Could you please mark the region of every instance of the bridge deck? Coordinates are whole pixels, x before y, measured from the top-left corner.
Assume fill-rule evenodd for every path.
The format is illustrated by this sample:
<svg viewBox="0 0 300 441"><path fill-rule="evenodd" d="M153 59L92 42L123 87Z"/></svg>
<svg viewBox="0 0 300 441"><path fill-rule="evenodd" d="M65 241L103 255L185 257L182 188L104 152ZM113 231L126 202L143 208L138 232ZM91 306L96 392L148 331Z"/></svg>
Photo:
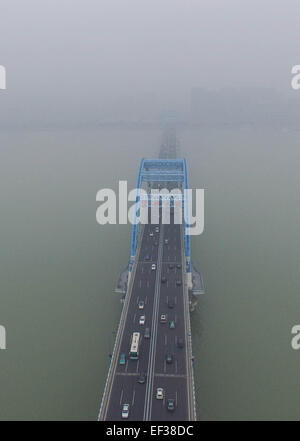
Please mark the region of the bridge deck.
<svg viewBox="0 0 300 441"><path fill-rule="evenodd" d="M189 314L184 282L183 245L181 226L172 224L160 226L159 233L155 232L155 225L145 225L141 238L141 242L133 275L125 301L115 348L108 380L108 384L104 395L99 417L102 420L121 420L121 406L127 402L130 406L129 420L137 421L148 420L192 420L194 415L193 403L191 395L191 353L187 334ZM129 358L130 341L133 332L141 332L139 359L134 361ZM174 412L167 411L167 398L173 398L176 402L176 408ZM157 387L162 387L164 391L164 400L157 400L155 396ZM147 374L146 381L143 385L136 382L141 373ZM165 359L166 353L172 353L174 359L172 363L168 364ZM126 354L126 365L120 365L119 361L121 353ZM144 338L144 328L150 328L151 338ZM160 314L167 314L167 323L160 323ZM139 319L140 315L146 315L145 325L139 325ZM144 300L145 304L144 310L137 309L139 300ZM184 342L184 348L177 348L178 338L182 338ZM172 319L175 323L175 329L170 329L169 323ZM173 300L173 308L168 307L169 299ZM150 266L155 263L157 268L153 271ZM166 277L166 282L161 284L161 277ZM150 260L146 260L146 254L150 254ZM183 281L181 285L176 284L177 280ZM174 268L169 268L169 264L173 264ZM149 236L152 231L154 236ZM167 245L164 239L168 239Z"/></svg>

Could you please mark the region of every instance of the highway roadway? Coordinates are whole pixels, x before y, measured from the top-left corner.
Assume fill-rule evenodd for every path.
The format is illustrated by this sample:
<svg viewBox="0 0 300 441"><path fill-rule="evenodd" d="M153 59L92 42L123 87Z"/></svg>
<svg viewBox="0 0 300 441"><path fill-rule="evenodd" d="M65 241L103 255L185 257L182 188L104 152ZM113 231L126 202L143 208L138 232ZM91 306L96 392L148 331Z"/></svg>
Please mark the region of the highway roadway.
<svg viewBox="0 0 300 441"><path fill-rule="evenodd" d="M155 356L153 370L153 384L151 396L150 407L149 420L157 421L178 420L188 420L189 415L188 408L187 366L185 335L184 300L183 294L184 290L184 282L182 264L182 256L181 229L180 225L169 224L163 226L163 253L161 265L161 280L167 280L160 284L157 331L155 345ZM167 399L174 399L176 408L174 412L167 411ZM156 391L160 386L164 391L164 399L161 401L155 398ZM161 314L167 315L167 323L160 323ZM178 340L180 337L184 342L184 348L178 348ZM171 355L173 359L171 363L167 363L166 358L167 353ZM171 329L169 324L173 320L175 324L175 328Z"/></svg>
<svg viewBox="0 0 300 441"><path fill-rule="evenodd" d="M192 415L189 379L190 353L187 343L186 303L184 292L182 232L180 225L173 225L171 215L171 225L159 225L159 233L156 229L157 225L145 225L142 235L140 247L137 256L137 263L133 275L134 279L125 301L120 324L119 337L114 352L107 387L103 399L102 407L100 413L100 419L114 421L122 420L121 414L122 406L126 403L130 405L129 420L135 421L150 420L154 421L165 420L190 420ZM141 340L138 360L129 359L130 342L133 332L141 332ZM167 410L167 400L170 398L175 400L175 411ZM163 388L164 398L160 401L156 397L157 388ZM146 374L146 380L143 385L138 382L141 373ZM126 354L126 363L121 366L119 362L121 354ZM140 315L146 315L146 320L144 326L139 324ZM145 302L144 310L139 310L138 304L141 299ZM146 328L150 328L150 338L144 338L144 332ZM161 323L161 314L167 314L167 323ZM167 364L166 357L167 353L172 355L172 362ZM183 347L178 347L179 338L183 339ZM175 329L169 328L172 320L175 324ZM156 270L150 269L154 262Z"/></svg>

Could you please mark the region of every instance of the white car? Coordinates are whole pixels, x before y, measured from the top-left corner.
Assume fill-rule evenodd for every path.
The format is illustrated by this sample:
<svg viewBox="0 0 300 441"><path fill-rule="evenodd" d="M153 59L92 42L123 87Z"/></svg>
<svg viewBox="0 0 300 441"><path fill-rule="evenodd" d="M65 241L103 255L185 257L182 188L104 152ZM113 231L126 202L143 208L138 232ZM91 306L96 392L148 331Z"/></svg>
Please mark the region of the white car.
<svg viewBox="0 0 300 441"><path fill-rule="evenodd" d="M159 231L159 227L155 227L157 228L155 230L157 234Z"/></svg>
<svg viewBox="0 0 300 441"><path fill-rule="evenodd" d="M129 415L129 404L123 404L122 411L122 418L124 419L128 419Z"/></svg>
<svg viewBox="0 0 300 441"><path fill-rule="evenodd" d="M140 316L139 323L139 325L144 325L145 323L145 315L141 315L143 316Z"/></svg>
<svg viewBox="0 0 300 441"><path fill-rule="evenodd" d="M166 323L167 321L167 315L165 314L161 314L160 321L162 323Z"/></svg>
<svg viewBox="0 0 300 441"><path fill-rule="evenodd" d="M153 232L150 232L149 236L152 237L153 237Z"/></svg>
<svg viewBox="0 0 300 441"><path fill-rule="evenodd" d="M139 301L138 306L139 309L142 310L144 309L144 301L140 300L142 301Z"/></svg>
<svg viewBox="0 0 300 441"><path fill-rule="evenodd" d="M156 264L152 264L151 269L152 270L156 270Z"/></svg>
<svg viewBox="0 0 300 441"><path fill-rule="evenodd" d="M157 388L156 397L158 399L162 400L164 396L163 389L161 388Z"/></svg>

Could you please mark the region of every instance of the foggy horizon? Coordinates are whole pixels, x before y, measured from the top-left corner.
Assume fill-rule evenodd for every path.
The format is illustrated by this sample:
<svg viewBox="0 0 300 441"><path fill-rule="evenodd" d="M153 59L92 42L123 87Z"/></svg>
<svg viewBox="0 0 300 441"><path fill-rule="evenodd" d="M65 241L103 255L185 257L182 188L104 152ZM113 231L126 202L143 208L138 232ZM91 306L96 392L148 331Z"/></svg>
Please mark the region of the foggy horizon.
<svg viewBox="0 0 300 441"><path fill-rule="evenodd" d="M7 69L7 90L0 93L0 124L27 123L41 123L98 122L102 120L143 119L157 118L169 110L177 112L180 120L188 120L190 115L192 89L197 88L212 91L253 89L259 98L260 90L271 89L285 100L299 101L300 94L291 89L291 67L300 62L298 45L300 34L298 20L300 13L300 4L296 1L253 1L241 2L234 0L225 2L213 0L198 1L158 0L150 2L137 0L121 1L44 1L30 0L25 3L5 0L2 4L0 23L0 63Z"/></svg>

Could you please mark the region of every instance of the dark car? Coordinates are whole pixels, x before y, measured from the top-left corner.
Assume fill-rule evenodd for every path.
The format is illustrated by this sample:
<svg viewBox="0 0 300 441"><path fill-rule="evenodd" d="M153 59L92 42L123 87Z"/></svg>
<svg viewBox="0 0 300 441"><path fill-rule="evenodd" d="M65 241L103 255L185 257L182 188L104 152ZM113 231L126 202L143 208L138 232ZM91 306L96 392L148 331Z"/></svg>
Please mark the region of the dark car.
<svg viewBox="0 0 300 441"><path fill-rule="evenodd" d="M145 259L146 260L150 260L150 254L146 254Z"/></svg>
<svg viewBox="0 0 300 441"><path fill-rule="evenodd" d="M175 399L168 399L167 402L167 407L168 411L174 411L175 409Z"/></svg>
<svg viewBox="0 0 300 441"><path fill-rule="evenodd" d="M174 268L174 264L171 263L168 265L169 269L173 269Z"/></svg>
<svg viewBox="0 0 300 441"><path fill-rule="evenodd" d="M146 338L146 339L150 338L150 328L147 328L145 329L144 338Z"/></svg>
<svg viewBox="0 0 300 441"><path fill-rule="evenodd" d="M138 381L139 384L144 384L146 380L146 375L145 373L141 373L137 381Z"/></svg>
<svg viewBox="0 0 300 441"><path fill-rule="evenodd" d="M168 279L164 276L162 276L161 281L163 283L165 283L167 280Z"/></svg>
<svg viewBox="0 0 300 441"><path fill-rule="evenodd" d="M178 338L177 343L178 348L183 348L184 346L184 340L182 338Z"/></svg>
<svg viewBox="0 0 300 441"><path fill-rule="evenodd" d="M167 353L165 356L166 363L171 364L172 364L173 360L173 355L171 353Z"/></svg>
<svg viewBox="0 0 300 441"><path fill-rule="evenodd" d="M178 286L182 285L182 281L180 280L176 280L176 285Z"/></svg>
<svg viewBox="0 0 300 441"><path fill-rule="evenodd" d="M174 302L175 301L171 298L169 298L168 301L168 307L171 309L173 309L175 305Z"/></svg>

